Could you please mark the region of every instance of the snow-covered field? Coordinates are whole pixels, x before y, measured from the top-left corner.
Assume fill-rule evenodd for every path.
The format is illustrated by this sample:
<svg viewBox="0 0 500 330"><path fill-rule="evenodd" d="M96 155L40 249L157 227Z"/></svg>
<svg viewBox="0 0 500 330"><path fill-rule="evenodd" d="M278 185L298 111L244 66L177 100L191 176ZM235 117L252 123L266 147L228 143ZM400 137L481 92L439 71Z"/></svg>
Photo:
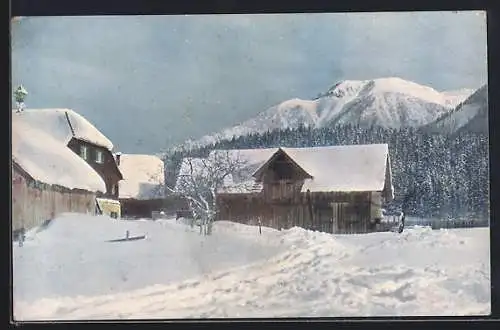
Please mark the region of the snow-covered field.
<svg viewBox="0 0 500 330"><path fill-rule="evenodd" d="M333 235L294 228L282 231L265 228L260 236L258 228L229 222L215 223L213 236L200 236L198 230L172 220L150 221L121 221L102 216L65 215L55 220L43 231L30 231L23 247L13 244L14 270L14 316L16 320L57 320L94 319L260 317L372 316L483 315L490 313L489 229L485 228L442 230L433 231L428 228L410 228L400 235L388 232L359 235ZM127 229L132 236L146 234L146 239L119 243L106 242L124 236Z"/></svg>

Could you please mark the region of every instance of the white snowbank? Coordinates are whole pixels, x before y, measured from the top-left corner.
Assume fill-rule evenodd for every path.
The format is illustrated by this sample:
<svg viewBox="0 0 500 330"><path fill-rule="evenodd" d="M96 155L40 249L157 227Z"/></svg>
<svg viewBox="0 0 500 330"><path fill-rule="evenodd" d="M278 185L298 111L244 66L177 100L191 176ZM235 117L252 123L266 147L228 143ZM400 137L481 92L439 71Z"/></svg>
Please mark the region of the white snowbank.
<svg viewBox="0 0 500 330"><path fill-rule="evenodd" d="M198 235L197 230L171 220L157 221L123 221L102 217L67 215L56 220L44 231L32 234L22 247L14 246L14 313L16 320L150 318L371 316L470 315L488 314L490 309L489 232L487 228L434 231L424 228L411 229L400 235L392 233L379 233L360 235L332 235L295 228L279 231L264 227L260 236L257 227L221 221L215 224L213 236L205 237ZM122 243L106 243L108 239L123 237L127 229L131 235L148 235L146 240Z"/></svg>
<svg viewBox="0 0 500 330"><path fill-rule="evenodd" d="M26 109L19 113L13 112L13 115L21 117L24 122L28 123L32 126L44 131L56 139L66 144L70 141L73 136L72 127L74 132L74 137L112 150L113 146L112 142L106 137L91 123L81 115L70 109ZM66 117L67 113L71 126L71 128Z"/></svg>
<svg viewBox="0 0 500 330"><path fill-rule="evenodd" d="M26 112L12 113L12 159L36 180L49 184L53 184L62 186L72 189L76 188L91 191L95 191L106 192L105 184L101 177L82 159L67 147L64 141L58 140L37 126L30 120L25 120Z"/></svg>
<svg viewBox="0 0 500 330"><path fill-rule="evenodd" d="M152 155L130 154L121 154L119 168L123 176L123 180L119 182L119 198L151 199L163 197L164 173L164 162L159 158Z"/></svg>

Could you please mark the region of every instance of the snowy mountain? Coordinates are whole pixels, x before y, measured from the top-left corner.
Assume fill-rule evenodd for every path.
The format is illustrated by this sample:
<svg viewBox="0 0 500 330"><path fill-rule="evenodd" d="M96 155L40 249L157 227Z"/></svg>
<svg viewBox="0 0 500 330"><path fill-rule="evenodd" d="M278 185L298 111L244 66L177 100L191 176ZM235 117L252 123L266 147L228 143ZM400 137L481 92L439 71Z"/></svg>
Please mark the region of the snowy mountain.
<svg viewBox="0 0 500 330"><path fill-rule="evenodd" d="M196 141L188 140L186 145L206 145L222 139L228 139L253 133L260 133L279 128L297 128L300 124L317 128L349 123L359 125L363 127L380 126L387 128L412 127L419 127L430 123L451 110L470 95L473 91L467 89L445 92L439 92L431 88L398 78L391 77L371 80L348 80L340 82L331 87L326 93L321 94L314 100L291 99L269 108L256 116L239 124L212 135L207 135Z"/></svg>
<svg viewBox="0 0 500 330"><path fill-rule="evenodd" d="M475 92L475 89L467 89L466 88L462 89L442 92L446 97L448 105L453 107L454 108L456 107L470 96Z"/></svg>
<svg viewBox="0 0 500 330"><path fill-rule="evenodd" d="M488 133L488 92L487 85L484 85L456 107L454 110L441 116L434 122L426 126L425 129L432 132L440 132L452 135L461 131L469 131L483 133Z"/></svg>

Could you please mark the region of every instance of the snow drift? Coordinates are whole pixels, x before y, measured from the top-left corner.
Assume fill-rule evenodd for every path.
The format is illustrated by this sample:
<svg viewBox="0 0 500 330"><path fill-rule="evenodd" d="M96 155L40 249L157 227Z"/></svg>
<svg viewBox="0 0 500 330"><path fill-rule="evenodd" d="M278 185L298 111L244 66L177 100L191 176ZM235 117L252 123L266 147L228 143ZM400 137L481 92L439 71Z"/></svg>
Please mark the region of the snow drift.
<svg viewBox="0 0 500 330"><path fill-rule="evenodd" d="M23 248L14 246L14 314L16 320L48 320L166 318L366 316L483 315L490 313L489 232L487 228L432 231L425 227L410 228L402 234L378 233L359 235L337 235L308 231L297 227L282 231L265 228L260 236L256 227L222 221L215 224L213 236L199 236L196 230L172 220L158 221L121 221L103 217L65 215L52 223L44 232L30 232ZM147 234L148 239L134 242L109 244L104 240L123 235L126 229L133 234Z"/></svg>

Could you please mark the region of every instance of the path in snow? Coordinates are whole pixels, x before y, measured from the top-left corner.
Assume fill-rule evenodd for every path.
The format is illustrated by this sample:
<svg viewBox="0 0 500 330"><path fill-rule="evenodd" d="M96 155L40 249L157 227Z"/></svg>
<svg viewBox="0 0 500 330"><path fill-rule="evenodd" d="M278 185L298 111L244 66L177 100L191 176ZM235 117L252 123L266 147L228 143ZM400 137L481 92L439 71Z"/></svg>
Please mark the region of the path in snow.
<svg viewBox="0 0 500 330"><path fill-rule="evenodd" d="M64 297L55 297L55 293L63 294L64 285L52 284L40 291L36 298L28 299L19 293L26 294L29 264L21 256L49 255L57 246L44 246L42 234L53 235L57 228L50 228L23 247L15 249L15 288L16 316L25 319L181 318L218 317L279 317L433 315L469 315L488 314L490 310L489 229L484 228L433 231L426 228L412 228L399 235L392 233L378 233L363 235L332 235L295 228L281 232L264 227L263 236L257 235L257 228L226 222L217 223L212 237L201 237L187 227L169 222L159 223L141 222L109 222L105 231L103 221L76 243L74 238L56 244L67 246L66 252L52 256L51 266L39 264L38 274L53 272L53 276L45 276L56 283L61 276L73 277L73 286L94 297L79 297L75 288ZM135 232L149 227L148 239L141 243L121 243L112 248L98 243L94 231L120 234L124 226L135 227ZM80 263L69 257L77 252L86 255L87 262ZM117 267L134 283L120 282ZM54 270L55 265L73 260L66 264L71 270ZM42 282L35 276L31 285L44 285L50 281ZM88 244L87 237L95 235L94 244ZM95 284L86 277L94 273ZM154 252L153 246L157 248L170 252ZM105 284L116 282L114 290ZM60 230L71 226L60 225ZM109 262L115 258L122 262ZM97 274L92 268L101 269Z"/></svg>

